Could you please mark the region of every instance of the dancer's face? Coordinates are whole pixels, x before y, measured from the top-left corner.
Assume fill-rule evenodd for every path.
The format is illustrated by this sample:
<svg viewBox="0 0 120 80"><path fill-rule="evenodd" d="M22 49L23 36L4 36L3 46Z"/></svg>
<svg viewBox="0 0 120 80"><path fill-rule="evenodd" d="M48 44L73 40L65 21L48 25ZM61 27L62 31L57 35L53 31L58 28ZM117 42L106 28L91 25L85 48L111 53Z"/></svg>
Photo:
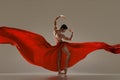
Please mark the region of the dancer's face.
<svg viewBox="0 0 120 80"><path fill-rule="evenodd" d="M66 30L67 29L60 29L60 31L64 33Z"/></svg>

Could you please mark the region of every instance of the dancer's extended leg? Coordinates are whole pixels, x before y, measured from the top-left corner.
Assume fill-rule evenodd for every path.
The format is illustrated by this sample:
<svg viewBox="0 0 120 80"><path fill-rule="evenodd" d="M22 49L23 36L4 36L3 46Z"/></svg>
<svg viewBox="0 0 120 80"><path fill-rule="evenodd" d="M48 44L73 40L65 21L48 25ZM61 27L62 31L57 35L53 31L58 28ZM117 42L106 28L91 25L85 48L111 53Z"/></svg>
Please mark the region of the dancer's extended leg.
<svg viewBox="0 0 120 80"><path fill-rule="evenodd" d="M59 51L58 54L58 74L61 74L61 51Z"/></svg>
<svg viewBox="0 0 120 80"><path fill-rule="evenodd" d="M66 75L67 71L67 70L70 58L70 54L71 54L66 46L65 45L62 49L66 54L67 55L66 58L66 63L64 71Z"/></svg>

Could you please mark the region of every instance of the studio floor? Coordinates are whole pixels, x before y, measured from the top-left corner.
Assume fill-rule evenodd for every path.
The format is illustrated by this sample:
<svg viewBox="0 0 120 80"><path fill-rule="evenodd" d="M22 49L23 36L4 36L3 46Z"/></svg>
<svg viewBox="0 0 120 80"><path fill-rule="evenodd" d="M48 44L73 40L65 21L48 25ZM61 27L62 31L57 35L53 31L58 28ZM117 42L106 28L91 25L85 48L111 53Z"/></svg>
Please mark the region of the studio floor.
<svg viewBox="0 0 120 80"><path fill-rule="evenodd" d="M13 73L15 74L0 74L0 80L120 80L120 75L102 75L104 74L100 75L102 74L98 75L100 74L96 75L92 74L93 75L87 75L81 74L83 75L79 74L69 74L66 76L63 75L59 76L56 74L19 74Z"/></svg>

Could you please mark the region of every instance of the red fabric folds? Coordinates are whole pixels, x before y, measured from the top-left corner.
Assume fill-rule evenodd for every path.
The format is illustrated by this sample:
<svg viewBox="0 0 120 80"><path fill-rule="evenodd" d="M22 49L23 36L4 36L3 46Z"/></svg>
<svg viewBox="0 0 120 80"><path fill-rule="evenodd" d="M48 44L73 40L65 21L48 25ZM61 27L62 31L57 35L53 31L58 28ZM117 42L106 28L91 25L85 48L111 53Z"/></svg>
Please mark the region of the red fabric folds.
<svg viewBox="0 0 120 80"><path fill-rule="evenodd" d="M16 46L19 51L24 58L26 60L32 64L43 67L49 70L54 71L58 71L57 66L57 64L58 52L61 51L61 70L63 70L65 66L66 56L66 54L60 49L65 45L66 45L71 53L70 61L69 63L69 67L73 66L74 65L78 62L86 57L87 55L96 50L103 49L105 50L113 53L116 54L120 53L120 44L114 45L109 45L103 42L90 42L78 43L74 43L64 42L58 43L54 46L50 45L45 39L44 37L38 34L28 31L20 29L7 27L3 26L5 27L0 27L0 44L10 44Z"/></svg>

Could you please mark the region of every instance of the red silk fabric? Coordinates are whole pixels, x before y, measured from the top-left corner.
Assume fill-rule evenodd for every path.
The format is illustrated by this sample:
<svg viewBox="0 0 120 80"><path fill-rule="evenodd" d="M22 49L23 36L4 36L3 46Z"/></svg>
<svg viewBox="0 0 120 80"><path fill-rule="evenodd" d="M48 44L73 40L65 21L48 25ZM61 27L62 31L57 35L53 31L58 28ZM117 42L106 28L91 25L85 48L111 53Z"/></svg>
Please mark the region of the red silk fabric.
<svg viewBox="0 0 120 80"><path fill-rule="evenodd" d="M17 47L17 48L21 54L24 58L26 60L32 64L43 67L49 70L54 71L58 71L57 65L58 61L58 52L61 51L61 70L63 70L65 66L66 56L66 55L61 49L64 45L68 48L71 54L69 63L69 67L70 67L74 65L78 62L85 58L87 55L96 50L103 49L105 50L113 53L116 54L120 53L120 44L114 45L109 45L103 42L92 42L76 43L64 42L58 43L54 46L50 45L45 39L44 37L38 34L28 31L20 29L7 27L3 26L4 27L0 27L0 44L10 44Z"/></svg>

